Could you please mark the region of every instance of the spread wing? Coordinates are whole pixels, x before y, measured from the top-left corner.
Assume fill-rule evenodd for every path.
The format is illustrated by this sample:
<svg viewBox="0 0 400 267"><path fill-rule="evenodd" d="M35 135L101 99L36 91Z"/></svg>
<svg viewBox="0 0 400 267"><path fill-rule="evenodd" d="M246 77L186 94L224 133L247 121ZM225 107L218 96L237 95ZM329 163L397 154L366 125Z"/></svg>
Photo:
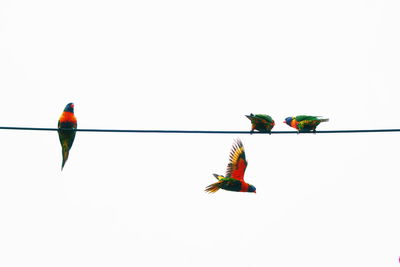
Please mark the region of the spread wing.
<svg viewBox="0 0 400 267"><path fill-rule="evenodd" d="M226 177L229 177L240 181L244 181L244 173L248 164L245 157L245 153L243 145L239 138L237 139L234 144L230 153L230 161L227 167Z"/></svg>

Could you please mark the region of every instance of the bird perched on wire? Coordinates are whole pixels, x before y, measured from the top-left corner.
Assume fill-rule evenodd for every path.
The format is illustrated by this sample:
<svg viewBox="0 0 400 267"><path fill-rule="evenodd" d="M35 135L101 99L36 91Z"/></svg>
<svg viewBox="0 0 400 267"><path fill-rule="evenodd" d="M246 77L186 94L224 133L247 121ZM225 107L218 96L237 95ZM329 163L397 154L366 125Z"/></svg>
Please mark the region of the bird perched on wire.
<svg viewBox="0 0 400 267"><path fill-rule="evenodd" d="M63 159L61 168L62 170L67 160L69 155L69 151L71 148L74 141L75 136L77 127L77 120L74 114L74 104L69 102L66 106L58 121L58 132L60 141L62 148L62 155Z"/></svg>
<svg viewBox="0 0 400 267"><path fill-rule="evenodd" d="M250 133L251 134L255 131L253 130L257 130L260 132L272 133L271 132L272 128L274 127L275 123L271 116L264 114L255 114L255 115L251 113L250 115L244 115L251 121L252 127Z"/></svg>
<svg viewBox="0 0 400 267"><path fill-rule="evenodd" d="M253 185L249 184L244 181L244 175L247 165L244 148L242 143L238 138L234 144L231 150L230 155L230 160L228 165L225 177L217 174L213 174L218 181L206 187L205 191L209 193L216 193L220 188L228 191L245 192L252 192L256 193L256 189Z"/></svg>
<svg viewBox="0 0 400 267"><path fill-rule="evenodd" d="M316 131L316 127L322 122L326 122L330 120L327 118L323 118L319 116L297 115L299 116L291 117L287 117L284 122L285 123L290 126L298 130L298 132L309 132L311 131L315 133Z"/></svg>

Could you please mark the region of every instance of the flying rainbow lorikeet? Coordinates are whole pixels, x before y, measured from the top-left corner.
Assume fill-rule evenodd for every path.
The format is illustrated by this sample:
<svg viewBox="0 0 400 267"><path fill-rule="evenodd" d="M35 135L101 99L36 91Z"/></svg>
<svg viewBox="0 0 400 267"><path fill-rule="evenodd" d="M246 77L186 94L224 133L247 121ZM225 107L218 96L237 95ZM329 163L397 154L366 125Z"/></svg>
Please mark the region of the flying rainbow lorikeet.
<svg viewBox="0 0 400 267"><path fill-rule="evenodd" d="M322 122L326 122L330 120L327 118L323 118L319 116L297 115L299 116L291 117L287 117L284 122L285 123L290 126L296 129L300 132L307 132L311 131L316 132L316 127Z"/></svg>
<svg viewBox="0 0 400 267"><path fill-rule="evenodd" d="M264 132L271 133L271 131L275 124L274 120L271 117L271 116L264 114L255 114L255 115L251 113L250 115L244 115L251 121L252 127L250 133L251 134L255 131L253 130L257 130L260 132Z"/></svg>
<svg viewBox="0 0 400 267"><path fill-rule="evenodd" d="M74 141L75 136L77 127L77 120L74 114L74 104L69 102L66 106L58 121L58 132L60 141L62 148L62 158L63 156L62 166L61 170L62 170L67 160L69 155L69 151L71 148Z"/></svg>
<svg viewBox="0 0 400 267"><path fill-rule="evenodd" d="M223 175L213 174L218 181L206 187L205 191L209 193L216 193L220 188L228 191L245 192L252 192L256 193L256 189L253 185L249 184L244 181L244 173L247 166L247 161L246 161L244 148L242 143L238 138L234 144L231 150L230 155L230 160L227 169L225 178Z"/></svg>

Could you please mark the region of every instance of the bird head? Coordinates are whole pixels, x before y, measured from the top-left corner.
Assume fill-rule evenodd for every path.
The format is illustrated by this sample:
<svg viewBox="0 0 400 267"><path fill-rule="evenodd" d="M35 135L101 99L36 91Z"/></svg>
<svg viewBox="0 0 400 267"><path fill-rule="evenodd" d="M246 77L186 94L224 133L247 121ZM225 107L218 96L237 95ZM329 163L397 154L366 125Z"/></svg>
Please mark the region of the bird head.
<svg viewBox="0 0 400 267"><path fill-rule="evenodd" d="M69 112L74 113L74 104L72 103L68 103L70 104L67 104L64 110L65 112Z"/></svg>
<svg viewBox="0 0 400 267"><path fill-rule="evenodd" d="M247 118L251 120L252 117L254 117L254 114L251 113L250 115L245 115Z"/></svg>
<svg viewBox="0 0 400 267"><path fill-rule="evenodd" d="M285 123L290 126L293 119L293 117L287 117L283 123Z"/></svg>
<svg viewBox="0 0 400 267"><path fill-rule="evenodd" d="M255 186L249 184L248 191L248 192L252 192L256 193L256 189Z"/></svg>

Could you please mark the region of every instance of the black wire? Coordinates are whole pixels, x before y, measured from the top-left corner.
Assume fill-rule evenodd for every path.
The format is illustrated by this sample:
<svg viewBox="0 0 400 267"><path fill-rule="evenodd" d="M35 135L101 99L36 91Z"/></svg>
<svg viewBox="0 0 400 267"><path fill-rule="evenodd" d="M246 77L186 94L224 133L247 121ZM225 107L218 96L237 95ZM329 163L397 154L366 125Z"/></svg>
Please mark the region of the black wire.
<svg viewBox="0 0 400 267"><path fill-rule="evenodd" d="M250 134L250 131L211 131L189 130L129 130L107 129L76 129L76 131L87 132L109 132L132 133L170 133L193 134ZM315 133L321 134L326 133L370 133L393 132L400 132L400 129L369 129L365 130L328 130L316 131ZM47 131L57 131L57 128L45 128L23 127L0 127L0 130L24 130ZM271 134L298 134L298 131L272 131ZM268 133L253 132L253 134L270 134ZM315 132L303 132L299 134L309 133L313 134ZM67 130L72 130L70 129L64 129Z"/></svg>

